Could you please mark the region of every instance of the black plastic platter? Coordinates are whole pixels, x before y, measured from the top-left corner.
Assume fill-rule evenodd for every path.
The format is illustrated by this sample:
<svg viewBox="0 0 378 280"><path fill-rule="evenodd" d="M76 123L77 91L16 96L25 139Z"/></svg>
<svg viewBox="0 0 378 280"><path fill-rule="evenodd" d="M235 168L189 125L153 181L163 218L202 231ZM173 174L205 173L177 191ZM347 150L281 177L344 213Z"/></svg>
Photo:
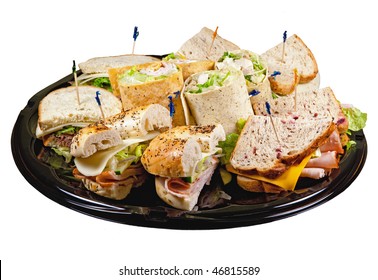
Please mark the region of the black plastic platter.
<svg viewBox="0 0 378 280"><path fill-rule="evenodd" d="M214 176L210 186L206 186L200 196L198 209L188 212L174 209L162 202L155 193L153 178L148 179L144 185L131 191L130 195L122 201L115 201L98 196L85 189L66 172L54 169L40 161L37 156L42 146L41 141L35 138L35 130L37 122L39 101L50 92L61 87L69 86L73 75L69 75L34 95L20 113L13 129L11 140L12 151L15 162L20 172L30 184L45 196L66 207L91 216L106 220L125 224L159 228L184 229L218 229L253 225L265 223L293 216L317 206L335 197L349 187L358 175L363 167L367 154L367 143L362 130L350 136L357 143L355 147L347 152L340 161L340 168L336 170L327 178L320 180L300 180L295 191L276 194L249 193L238 187L234 179L230 184L223 185L218 170ZM219 197L222 192L232 197L229 201Z"/></svg>

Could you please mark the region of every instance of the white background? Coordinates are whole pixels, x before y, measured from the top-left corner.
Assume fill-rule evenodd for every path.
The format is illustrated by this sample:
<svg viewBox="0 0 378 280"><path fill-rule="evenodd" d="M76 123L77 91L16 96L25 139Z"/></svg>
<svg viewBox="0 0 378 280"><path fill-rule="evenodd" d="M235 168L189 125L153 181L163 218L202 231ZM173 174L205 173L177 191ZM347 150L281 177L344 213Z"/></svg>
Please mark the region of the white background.
<svg viewBox="0 0 378 280"><path fill-rule="evenodd" d="M1 31L0 55L2 86L0 95L2 179L0 197L0 255L3 279L126 279L118 274L118 269L124 267L193 267L209 269L215 266L261 266L261 273L255 279L377 279L376 265L378 245L377 216L378 212L377 191L373 161L378 152L375 145L377 112L374 98L377 94L377 42L376 37L377 15L372 5L374 1L327 1L321 4L315 1L203 1L89 1L84 3L77 1L35 1L9 1L2 5L0 21ZM12 158L10 142L11 131L19 113L35 93L70 73L73 59L80 62L96 56L118 55L131 52L133 27L138 25L140 33L136 45L136 54L163 54L177 50L183 42L195 34L204 26L214 29L219 26L218 34L244 48L261 53L282 40L283 30L300 35L315 54L322 78L321 87L331 86L339 100L344 103L351 103L368 113L369 119L365 132L369 145L369 155L361 174L348 189L332 200L314 209L290 218L268 224L233 229L202 231L185 231L143 228L108 222L73 211L50 200L36 190L22 177ZM182 277L169 279L237 279L232 276L224 277L207 275L207 277ZM127 279L146 279L141 277Z"/></svg>

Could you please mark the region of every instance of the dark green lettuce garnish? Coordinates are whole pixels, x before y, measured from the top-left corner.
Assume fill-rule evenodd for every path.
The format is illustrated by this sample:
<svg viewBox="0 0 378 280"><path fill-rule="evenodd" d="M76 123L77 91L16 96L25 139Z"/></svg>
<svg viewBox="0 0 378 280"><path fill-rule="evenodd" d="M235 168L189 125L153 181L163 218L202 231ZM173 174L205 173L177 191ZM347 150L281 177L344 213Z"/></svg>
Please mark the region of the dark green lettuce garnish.
<svg viewBox="0 0 378 280"><path fill-rule="evenodd" d="M112 92L112 88L111 86L110 79L107 77L101 77L93 80L92 85L98 87L103 88L111 92Z"/></svg>

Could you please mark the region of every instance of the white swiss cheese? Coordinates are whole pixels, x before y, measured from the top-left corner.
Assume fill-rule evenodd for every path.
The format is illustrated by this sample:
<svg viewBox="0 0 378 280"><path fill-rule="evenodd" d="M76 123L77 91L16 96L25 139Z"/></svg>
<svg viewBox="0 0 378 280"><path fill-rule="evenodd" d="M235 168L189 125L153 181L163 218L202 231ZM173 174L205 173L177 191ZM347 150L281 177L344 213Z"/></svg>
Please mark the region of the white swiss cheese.
<svg viewBox="0 0 378 280"><path fill-rule="evenodd" d="M125 139L122 144L105 150L99 151L89 157L85 158L75 158L74 162L76 166L80 173L86 176L94 176L99 175L103 171L106 166L108 161L116 154L120 151L131 145L138 143L144 142L152 139L159 135L159 132L151 132L147 134L148 135L133 138Z"/></svg>

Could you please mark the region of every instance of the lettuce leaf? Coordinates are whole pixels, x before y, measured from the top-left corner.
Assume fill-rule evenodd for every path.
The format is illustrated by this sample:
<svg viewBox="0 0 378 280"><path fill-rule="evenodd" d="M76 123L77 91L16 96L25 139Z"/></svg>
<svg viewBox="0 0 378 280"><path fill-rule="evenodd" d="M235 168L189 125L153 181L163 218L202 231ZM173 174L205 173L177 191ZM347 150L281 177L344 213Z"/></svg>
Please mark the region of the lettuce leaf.
<svg viewBox="0 0 378 280"><path fill-rule="evenodd" d="M107 77L101 77L93 80L92 85L98 87L103 88L112 92L112 88L111 86L110 79Z"/></svg>
<svg viewBox="0 0 378 280"><path fill-rule="evenodd" d="M228 164L230 160L231 155L236 145L239 135L240 134L235 133L231 133L227 135L226 136L226 140L224 141L219 141L218 145L221 149L222 147L222 152L224 155L225 156L221 157L221 163L224 164Z"/></svg>
<svg viewBox="0 0 378 280"><path fill-rule="evenodd" d="M344 113L348 120L349 124L348 130L353 131L358 131L363 129L366 125L367 117L367 113L361 112L358 108L354 107L350 107L346 108L342 108L343 113Z"/></svg>

